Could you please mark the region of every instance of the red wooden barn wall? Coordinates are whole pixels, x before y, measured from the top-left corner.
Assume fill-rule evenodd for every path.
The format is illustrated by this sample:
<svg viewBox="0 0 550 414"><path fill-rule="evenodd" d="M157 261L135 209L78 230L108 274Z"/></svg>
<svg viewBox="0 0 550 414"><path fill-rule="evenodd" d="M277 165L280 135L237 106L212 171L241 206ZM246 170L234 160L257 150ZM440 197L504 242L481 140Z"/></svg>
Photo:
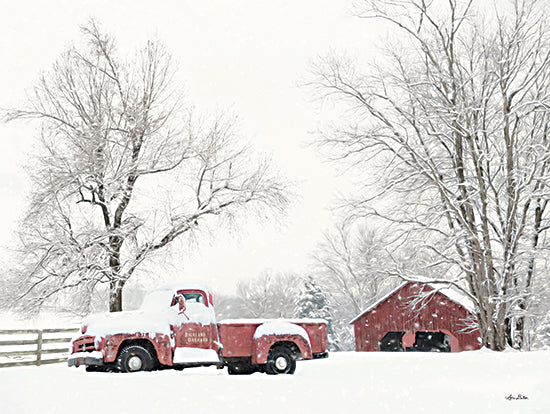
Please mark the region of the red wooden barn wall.
<svg viewBox="0 0 550 414"><path fill-rule="evenodd" d="M481 347L479 339L479 330L462 332L465 326L465 319L476 319L465 307L451 300L440 292L436 292L431 295L413 310L408 306L411 299L417 298L421 292L434 291L430 286L413 283L408 283L371 309L359 317L353 322L355 334L356 351L380 351L379 342L389 331L407 331L403 339L404 346L411 346L414 341L414 332L419 331L443 331L451 336L451 352L479 349Z"/></svg>

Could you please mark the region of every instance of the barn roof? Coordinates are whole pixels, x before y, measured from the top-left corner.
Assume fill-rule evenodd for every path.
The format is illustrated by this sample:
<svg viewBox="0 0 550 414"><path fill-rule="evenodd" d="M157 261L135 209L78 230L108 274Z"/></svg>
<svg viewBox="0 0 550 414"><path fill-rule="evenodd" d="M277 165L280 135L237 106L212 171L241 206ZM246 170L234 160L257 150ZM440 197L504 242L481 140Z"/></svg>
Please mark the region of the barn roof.
<svg viewBox="0 0 550 414"><path fill-rule="evenodd" d="M466 295L450 285L445 286L440 284L430 283L426 284L435 291L440 293L447 297L450 300L460 305L472 313L475 312L475 306L472 300L466 296ZM379 299L376 299L367 306L362 312L348 323L352 324L364 315L373 309L407 285L411 283L417 283L405 281Z"/></svg>

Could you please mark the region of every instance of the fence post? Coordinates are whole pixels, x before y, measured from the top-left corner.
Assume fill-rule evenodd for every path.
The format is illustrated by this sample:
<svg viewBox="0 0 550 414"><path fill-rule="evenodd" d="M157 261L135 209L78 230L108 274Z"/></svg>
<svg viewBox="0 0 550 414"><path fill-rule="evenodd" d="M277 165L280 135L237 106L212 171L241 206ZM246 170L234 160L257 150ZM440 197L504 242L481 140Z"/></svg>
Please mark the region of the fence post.
<svg viewBox="0 0 550 414"><path fill-rule="evenodd" d="M38 331L37 350L37 354L36 365L39 366L41 365L41 361L42 343L42 330L40 330Z"/></svg>

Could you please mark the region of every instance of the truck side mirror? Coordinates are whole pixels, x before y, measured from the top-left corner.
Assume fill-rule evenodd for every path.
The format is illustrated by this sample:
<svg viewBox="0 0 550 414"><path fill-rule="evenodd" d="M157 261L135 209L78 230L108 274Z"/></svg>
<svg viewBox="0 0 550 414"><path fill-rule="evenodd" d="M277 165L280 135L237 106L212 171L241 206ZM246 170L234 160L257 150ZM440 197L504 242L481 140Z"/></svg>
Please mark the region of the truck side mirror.
<svg viewBox="0 0 550 414"><path fill-rule="evenodd" d="M181 313L185 312L186 308L185 299L183 295L178 295L177 299L179 307L179 313Z"/></svg>

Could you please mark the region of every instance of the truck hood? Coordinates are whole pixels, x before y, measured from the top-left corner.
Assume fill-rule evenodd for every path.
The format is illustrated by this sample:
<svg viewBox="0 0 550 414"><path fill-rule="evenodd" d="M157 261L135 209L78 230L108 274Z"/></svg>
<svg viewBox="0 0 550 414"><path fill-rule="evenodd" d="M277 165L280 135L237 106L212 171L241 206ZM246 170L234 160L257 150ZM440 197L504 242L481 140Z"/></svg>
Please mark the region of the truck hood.
<svg viewBox="0 0 550 414"><path fill-rule="evenodd" d="M165 311L155 311L147 310L127 311L94 315L85 320L83 324L87 326L86 335L106 337L106 335L121 334L130 334L141 333L150 335L161 334L170 335L170 321L174 319L170 309Z"/></svg>

